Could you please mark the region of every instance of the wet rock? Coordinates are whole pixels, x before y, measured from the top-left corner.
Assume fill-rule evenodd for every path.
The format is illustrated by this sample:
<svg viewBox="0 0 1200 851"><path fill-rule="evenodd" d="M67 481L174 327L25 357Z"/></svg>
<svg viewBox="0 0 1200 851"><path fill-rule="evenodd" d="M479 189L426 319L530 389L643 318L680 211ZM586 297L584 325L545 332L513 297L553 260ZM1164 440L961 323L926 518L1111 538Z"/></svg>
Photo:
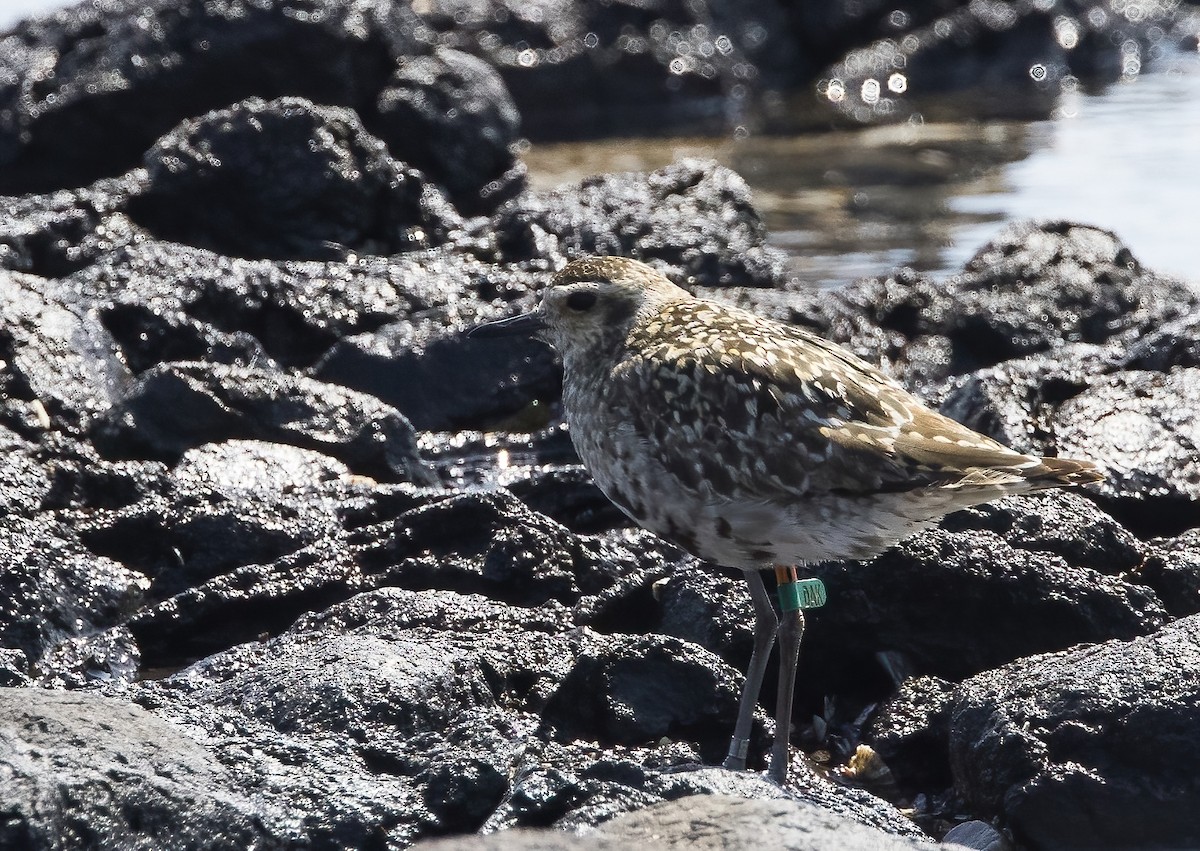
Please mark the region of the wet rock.
<svg viewBox="0 0 1200 851"><path fill-rule="evenodd" d="M944 414L1019 451L1046 454L1055 452L1057 444L1052 429L1052 420L1058 407L1086 390L1094 379L1105 371L1107 361L1104 350L1090 344L1079 344L1061 348L1052 355L1036 355L978 370L951 382L938 409Z"/></svg>
<svg viewBox="0 0 1200 851"><path fill-rule="evenodd" d="M954 513L942 522L941 527L949 531L986 530L1001 535L1013 548L1058 555L1070 566L1089 568L1105 575L1123 577L1140 566L1146 557L1146 546L1078 490L1058 490L1018 497L1011 497Z"/></svg>
<svg viewBox="0 0 1200 851"><path fill-rule="evenodd" d="M357 567L343 540L323 536L310 545L268 563L242 565L138 610L128 621L146 668L174 670L243 642L279 634L308 611L318 611L352 597L356 590ZM97 547L112 546L102 538ZM164 576L164 583L170 583L170 574Z"/></svg>
<svg viewBox="0 0 1200 851"><path fill-rule="evenodd" d="M202 446L185 453L170 475L168 490L118 510L90 512L77 524L82 539L91 550L135 567L152 578L151 599L163 599L240 566L273 561L341 530L340 513L355 497L348 469L342 463L320 453L279 444L235 440Z"/></svg>
<svg viewBox="0 0 1200 851"><path fill-rule="evenodd" d="M423 849L455 849L551 851L600 851L633 847L655 851L678 848L720 849L748 849L768 847L817 850L831 847L885 851L924 848L927 843L911 835L895 836L808 801L774 796L765 786L757 792L770 798L741 797L717 787L674 800L661 801L604 823L598 831L579 836L562 831L507 830L486 835L420 842L416 847ZM694 777L707 773L718 781L718 772L695 772Z"/></svg>
<svg viewBox="0 0 1200 851"><path fill-rule="evenodd" d="M346 533L334 532L273 561L240 566L139 611L130 623L149 665L164 666L193 660L265 633L277 633L306 612L319 611L362 591L389 586L418 590L434 589L479 594L513 605L536 607L552 602L581 607L581 622L602 623L602 598L619 608L621 599L609 590L634 587L642 569L637 551L616 541L581 539L503 492L446 494L409 488L379 488L359 496L357 505L344 502ZM665 570L665 559L660 556L648 569Z"/></svg>
<svg viewBox="0 0 1200 851"><path fill-rule="evenodd" d="M500 71L523 117L523 133L538 140L559 140L621 135L653 135L721 132L744 118L749 98L768 73L774 80L793 79L797 65L805 59L789 39L784 10L767 3L709 3L684 5L584 4L560 1L536 8L513 0L483 3L450 2L432 3L421 12L443 44L480 54Z"/></svg>
<svg viewBox="0 0 1200 851"><path fill-rule="evenodd" d="M267 440L312 449L340 459L356 472L379 479L432 483L432 474L418 456L412 427L399 413L370 396L309 379L270 370L195 363L162 364L146 372L109 418L97 426L93 439L109 455L152 456L172 463L193 446L236 438Z"/></svg>
<svg viewBox="0 0 1200 851"><path fill-rule="evenodd" d="M7 427L27 436L54 429L79 434L95 418L113 406L132 379L113 341L94 314L64 302L49 281L31 276L0 271L0 416Z"/></svg>
<svg viewBox="0 0 1200 851"><path fill-rule="evenodd" d="M960 274L947 282L944 295L931 301L913 325L946 336L952 345L948 374L959 374L1037 353L1062 349L1064 344L1102 344L1111 340L1135 340L1166 323L1194 312L1198 302L1196 292L1184 282L1160 276L1142 267L1127 247L1110 231L1069 222L1020 222L1010 226L976 253Z"/></svg>
<svg viewBox="0 0 1200 851"><path fill-rule="evenodd" d="M1125 368L1126 348L1163 363L1173 354L1159 349L1175 347L1182 362L1186 362L1187 321L1200 304L1195 290L1185 282L1161 276L1142 267L1130 251L1112 232L1071 222L1015 222L977 252L960 274L942 282L909 269L899 269L884 277L865 278L832 291L734 289L723 298L776 319L810 328L890 372L930 399L941 401L949 392L941 384L963 375L954 388L961 396L963 384L994 366L1002 379L1012 372L1013 391L984 389L996 398L974 404L1003 408L1001 422L1029 420L1031 401L1038 396L1055 405L1085 388L1094 376ZM1026 429L1011 428L1015 440ZM1170 328L1165 337L1155 336L1160 328ZM953 416L979 414L970 408Z"/></svg>
<svg viewBox="0 0 1200 851"><path fill-rule="evenodd" d="M347 249L387 254L439 245L462 223L454 209L422 174L391 159L384 144L364 130L356 114L348 110L319 106L300 98L282 98L268 102L254 98L183 123L159 140L144 156L149 185L129 203L129 215L157 236L244 257L310 258L339 256Z"/></svg>
<svg viewBox="0 0 1200 851"><path fill-rule="evenodd" d="M424 433L419 438L420 449L450 487L466 490L479 487L489 490L504 487L514 490L535 487L538 477L559 472L589 477L583 469L570 437L566 423L561 420L548 427L529 432L488 432ZM548 501L547 508L537 507L540 512L569 525L555 516L555 503ZM553 500L561 494L562 490L548 496ZM617 523L601 528L612 528ZM575 482L573 478L563 482Z"/></svg>
<svg viewBox="0 0 1200 851"><path fill-rule="evenodd" d="M124 701L91 694L0 688L0 765L4 768L6 816L0 828L0 845L13 848L48 849L67 847L211 847L214 840L246 848L262 843L265 837L257 808L244 796L232 794L229 772L214 762L208 751L178 727Z"/></svg>
<svg viewBox="0 0 1200 851"><path fill-rule="evenodd" d="M131 169L155 139L183 120L255 96L297 95L319 103L370 110L400 57L418 52L419 23L406 6L367 0L348 6L338 0L304 0L297 4L245 2L180 6L173 0L118 0L98 6L86 3L26 21L0 41L0 62L11 79L0 101L0 191L14 194L84 184Z"/></svg>
<svg viewBox="0 0 1200 851"><path fill-rule="evenodd" d="M11 688L31 686L30 672L31 665L28 658L23 651L11 648L0 648L0 688Z"/></svg>
<svg viewBox="0 0 1200 851"><path fill-rule="evenodd" d="M490 212L501 202L518 193L524 186L523 170L510 174L516 163L514 149L518 140L521 117L502 79L487 62L458 50L439 48L430 56L416 56L403 59L378 98L378 117L371 125L373 131L387 140L392 155L427 174L443 188L458 208L468 215Z"/></svg>
<svg viewBox="0 0 1200 851"><path fill-rule="evenodd" d="M604 825L599 832L600 836L623 840L636 848L648 841L658 841L669 848L745 849L776 847L814 851L831 847L885 851L925 848L926 842L911 835L895 836L831 812L821 806L801 801L751 799L715 795L700 797L694 796L655 805Z"/></svg>
<svg viewBox="0 0 1200 851"><path fill-rule="evenodd" d="M948 831L943 840L943 844L955 848L975 849L975 851L1012 851L1013 847L1006 837L988 823L978 820L972 820L955 826Z"/></svg>
<svg viewBox="0 0 1200 851"><path fill-rule="evenodd" d="M821 808L826 815L900 836L923 837L919 830L890 805L860 790L836 785L814 776L806 766L795 772L784 789L755 772L737 772L696 765L684 744L663 742L651 751L616 748L605 751L584 745L551 745L526 751L516 771L512 790L484 827L487 832L521 826L547 826L576 831L598 824L619 824L619 817L662 802L696 796L698 807L714 796L733 796Z"/></svg>
<svg viewBox="0 0 1200 851"><path fill-rule="evenodd" d="M1062 342L1101 343L1119 335L1150 331L1165 322L1191 313L1198 304L1197 292L1184 282L1157 275L1143 267L1113 232L1065 221L1015 223L978 251L949 286L958 311L948 318L950 335L965 347L976 346L975 359L980 366L1054 348Z"/></svg>
<svg viewBox="0 0 1200 851"><path fill-rule="evenodd" d="M126 627L120 626L99 632L66 639L56 645L39 659L30 671L39 686L46 688L75 689L98 684L109 684L117 682L133 682L140 672L141 653L132 634Z"/></svg>
<svg viewBox="0 0 1200 851"><path fill-rule="evenodd" d="M860 279L836 291L789 293L786 308L777 318L810 328L823 336L849 348L857 354L916 384L943 377L954 368L955 350L947 335L947 284L903 267L884 277ZM936 349L936 358L921 358L920 353L932 354L931 347Z"/></svg>
<svg viewBox="0 0 1200 851"><path fill-rule="evenodd" d="M1148 370L1168 372L1177 367L1200 367L1200 317L1193 313L1149 330L1129 346L1121 362L1122 370Z"/></svg>
<svg viewBox="0 0 1200 851"><path fill-rule="evenodd" d="M1188 531L1172 539L1161 538L1150 541L1147 548L1149 553L1136 575L1159 595L1166 609L1173 615L1179 617L1200 613L1200 527Z"/></svg>
<svg viewBox="0 0 1200 851"><path fill-rule="evenodd" d="M656 588L657 631L693 642L721 656L736 667L744 665L749 657L753 636L751 612L752 607L745 581L740 575L731 575L734 571L720 570L701 562L690 562L671 572Z"/></svg>
<svg viewBox="0 0 1200 851"><path fill-rule="evenodd" d="M1088 567L1074 567L1050 552L1015 549L995 533L980 531L954 533L936 529L917 534L869 562L830 563L817 571L827 586L829 605L809 612L801 663L803 689L819 694L856 692L875 699L891 690L875 659L881 651L899 652L916 674L928 674L955 681L1021 657L1115 637L1127 639L1154 631L1168 620L1161 603L1149 588L1106 575Z"/></svg>
<svg viewBox="0 0 1200 851"><path fill-rule="evenodd" d="M856 27L878 40L852 50L822 75L841 84L821 89L839 113L861 123L886 123L940 115L937 96L953 93L970 97L976 114L994 117L1040 118L1048 116L1068 77L1107 83L1141 71L1161 49L1157 44L1178 13L1171 3L1150 3L1133 14L1116 7L1081 5L1069 8L1018 7L996 4L970 4L945 11L937 6L897 13L881 5L856 15ZM939 13L931 20L930 9Z"/></svg>
<svg viewBox="0 0 1200 851"><path fill-rule="evenodd" d="M400 633L407 630L428 629L464 635L510 630L557 634L570 632L575 627L569 609L556 601L548 601L536 607L513 606L476 594L461 594L442 590L412 591L389 586L356 595L345 601L304 615L297 619L291 628L296 633L349 632L370 626L381 631Z"/></svg>
<svg viewBox="0 0 1200 851"><path fill-rule="evenodd" d="M864 732L864 737L887 765L902 790L908 792L944 789L952 784L947 742L950 703L954 684L936 677L922 676L905 680L896 693L881 706Z"/></svg>
<svg viewBox="0 0 1200 851"><path fill-rule="evenodd" d="M571 628L567 609L551 602L531 610L446 591L411 592L390 588L358 596L319 615L306 616L275 640L246 644L210 658L162 681L140 683L132 690L140 703L204 736L214 756L267 812L291 814L291 820L268 819L268 829L312 842L329 841L360 845L383 824L391 837L409 841L419 836L477 829L509 795L511 767L540 742L535 729L552 725L566 736L565 696L601 658L616 687L607 713L570 719L574 732L593 742L617 728L629 736L696 735L709 740L725 727L736 700L735 674L701 650L664 637L605 636ZM680 702L660 680L666 673L669 681L708 678L690 702ZM607 769L590 758L578 764L600 774ZM612 718L625 718L624 728L613 727Z"/></svg>
<svg viewBox="0 0 1200 851"><path fill-rule="evenodd" d="M95 305L137 373L171 360L204 360L248 366L270 366L273 360L292 369L312 367L337 341L403 321L427 329L462 329L497 316L510 302L527 308L548 274L543 270L498 266L447 247L417 254L382 257L362 256L327 262L248 260L227 257L203 249L148 240L117 251L71 277L66 284L88 303Z"/></svg>
<svg viewBox="0 0 1200 851"><path fill-rule="evenodd" d="M1200 843L1200 829L1191 814L1200 803L1200 787L1190 759L1200 737L1200 681L1200 619L1194 616L1172 623L1152 635L1023 660L968 680L956 690L951 711L950 753L957 788L980 816L1002 816L1019 843L1035 847L1190 847Z"/></svg>
<svg viewBox="0 0 1200 851"><path fill-rule="evenodd" d="M121 212L130 194L140 186L137 180L126 178L101 180L88 187L61 190L48 194L4 199L5 215L0 218L0 267L48 278L63 277L96 261L106 253L131 242L144 234Z"/></svg>
<svg viewBox="0 0 1200 851"><path fill-rule="evenodd" d="M687 159L653 172L604 175L546 193L528 193L507 204L492 221L499 246L508 260L542 258L558 264L567 259L592 254L627 256L672 267L680 279L712 285L734 282L756 286L778 286L787 277L782 253L765 245L766 231L743 179L730 170L711 161Z"/></svg>
<svg viewBox="0 0 1200 851"><path fill-rule="evenodd" d="M501 492L493 494L461 494L413 508L397 518L394 526L382 531L386 534L368 544L363 555L370 570L378 570L380 579L412 588L434 587L483 593L513 604L537 605L551 599L570 603L579 597L583 572L576 572L576 560L581 554L576 537L562 527L534 513L510 495ZM358 535L363 540L368 529Z"/></svg>
<svg viewBox="0 0 1200 851"><path fill-rule="evenodd" d="M597 740L604 744L635 745L667 736L692 740L712 733L712 719L735 717L738 686L732 670L695 645L660 635L599 637L577 656L573 666L549 698L542 713L542 723L557 737L568 740ZM719 734L709 759L718 760L727 744Z"/></svg>
<svg viewBox="0 0 1200 851"><path fill-rule="evenodd" d="M135 608L148 584L145 577L106 558L98 557L82 546L72 529L44 512L33 517L0 516L0 645L23 651L32 662L38 660L44 653L67 639L81 637L119 623Z"/></svg>
<svg viewBox="0 0 1200 851"><path fill-rule="evenodd" d="M561 393L561 370L550 348L532 339L469 340L459 332L398 322L375 333L346 338L333 347L312 372L315 377L374 395L404 413L418 430L454 431L487 428L539 401L557 400Z"/></svg>
<svg viewBox="0 0 1200 851"><path fill-rule="evenodd" d="M1193 448L1200 437L1196 416L1200 369L1178 367L1167 373L1142 371L1114 372L1104 366L1112 363L1094 348L1089 351L1066 351L1053 358L1032 357L974 373L946 395L941 411L1018 449L1037 453L1096 459L1105 467L1107 478L1093 489L1102 507L1135 534L1145 537L1176 534L1193 526L1200 474L1196 468Z"/></svg>
<svg viewBox="0 0 1200 851"><path fill-rule="evenodd" d="M21 514L30 515L39 509L50 492L51 483L48 471L33 457L33 445L5 427L0 426L0 515Z"/></svg>
<svg viewBox="0 0 1200 851"><path fill-rule="evenodd" d="M93 509L116 510L165 493L168 489L167 468L161 463L149 461L111 460L101 458L91 443L73 440L68 436L51 433L44 436L33 450L36 458L43 466L50 478L51 486L40 506L43 510L62 510L86 512Z"/></svg>
<svg viewBox="0 0 1200 851"><path fill-rule="evenodd" d="M1063 455L1103 459L1108 477L1098 487L1103 496L1156 501L1161 511L1167 502L1180 503L1179 511L1195 510L1200 498L1200 461L1194 448L1200 443L1200 369L1180 368L1168 373L1129 371L1095 381L1088 390L1062 403L1051 424Z"/></svg>

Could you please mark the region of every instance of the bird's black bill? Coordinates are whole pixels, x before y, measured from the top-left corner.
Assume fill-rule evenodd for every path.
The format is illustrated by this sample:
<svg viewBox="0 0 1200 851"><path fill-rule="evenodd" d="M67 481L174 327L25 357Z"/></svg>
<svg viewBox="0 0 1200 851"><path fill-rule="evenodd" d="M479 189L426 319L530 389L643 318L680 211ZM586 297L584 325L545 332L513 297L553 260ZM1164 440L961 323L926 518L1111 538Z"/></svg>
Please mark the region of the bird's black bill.
<svg viewBox="0 0 1200 851"><path fill-rule="evenodd" d="M529 312L504 319L486 323L472 328L468 333L468 337L472 339L480 339L522 335L529 336L546 327L544 322L536 312Z"/></svg>

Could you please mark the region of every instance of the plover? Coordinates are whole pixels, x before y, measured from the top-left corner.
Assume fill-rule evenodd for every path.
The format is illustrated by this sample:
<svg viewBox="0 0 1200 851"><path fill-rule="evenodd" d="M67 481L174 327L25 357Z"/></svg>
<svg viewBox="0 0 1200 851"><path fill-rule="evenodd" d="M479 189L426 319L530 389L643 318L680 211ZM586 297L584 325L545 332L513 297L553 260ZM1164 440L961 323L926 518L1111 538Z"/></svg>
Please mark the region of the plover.
<svg viewBox="0 0 1200 851"><path fill-rule="evenodd" d="M792 693L804 620L796 589L796 564L870 558L949 512L1009 495L1098 481L1103 476L1092 462L1021 454L930 409L887 375L839 346L809 332L732 307L695 298L645 264L619 257L576 260L554 275L535 311L476 327L472 336L533 334L556 348L564 364L563 402L573 444L603 493L637 523L703 560L744 570L755 615L754 642L726 767L745 768L753 714L772 644L780 642L780 684L769 776L782 783L787 779ZM781 616L777 616L760 573L773 568L780 583Z"/></svg>

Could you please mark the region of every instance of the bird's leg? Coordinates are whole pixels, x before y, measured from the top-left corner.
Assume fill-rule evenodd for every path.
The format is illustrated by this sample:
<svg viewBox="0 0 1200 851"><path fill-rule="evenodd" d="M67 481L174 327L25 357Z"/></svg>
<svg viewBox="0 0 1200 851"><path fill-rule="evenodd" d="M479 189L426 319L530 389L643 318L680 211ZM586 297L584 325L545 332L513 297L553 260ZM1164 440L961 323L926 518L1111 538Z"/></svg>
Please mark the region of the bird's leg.
<svg viewBox="0 0 1200 851"><path fill-rule="evenodd" d="M759 569L744 570L755 615L753 652L748 667L740 699L738 716L728 754L723 764L726 769L740 770L745 768L754 711L761 688L771 649L775 639L778 621Z"/></svg>
<svg viewBox="0 0 1200 851"><path fill-rule="evenodd" d="M776 566L776 576L780 586L781 615L778 628L780 660L780 669L776 713L776 731L768 775L781 785L786 781L788 770L791 719L794 689L799 650L804 628L804 619L798 596L784 592L793 590L791 586L798 581L795 567Z"/></svg>

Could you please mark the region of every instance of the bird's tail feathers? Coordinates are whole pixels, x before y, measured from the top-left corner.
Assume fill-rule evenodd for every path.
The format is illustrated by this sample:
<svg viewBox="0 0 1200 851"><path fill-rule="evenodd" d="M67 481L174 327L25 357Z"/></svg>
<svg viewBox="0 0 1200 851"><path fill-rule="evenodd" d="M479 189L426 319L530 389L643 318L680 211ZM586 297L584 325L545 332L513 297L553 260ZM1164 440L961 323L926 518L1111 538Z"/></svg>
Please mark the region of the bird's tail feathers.
<svg viewBox="0 0 1200 851"><path fill-rule="evenodd" d="M956 488L995 487L1017 491L1027 491L1066 486L1087 484L1101 481L1106 477L1096 464L1090 461L1048 457L1030 458L1027 463L1001 467L979 467L969 471L951 486Z"/></svg>

